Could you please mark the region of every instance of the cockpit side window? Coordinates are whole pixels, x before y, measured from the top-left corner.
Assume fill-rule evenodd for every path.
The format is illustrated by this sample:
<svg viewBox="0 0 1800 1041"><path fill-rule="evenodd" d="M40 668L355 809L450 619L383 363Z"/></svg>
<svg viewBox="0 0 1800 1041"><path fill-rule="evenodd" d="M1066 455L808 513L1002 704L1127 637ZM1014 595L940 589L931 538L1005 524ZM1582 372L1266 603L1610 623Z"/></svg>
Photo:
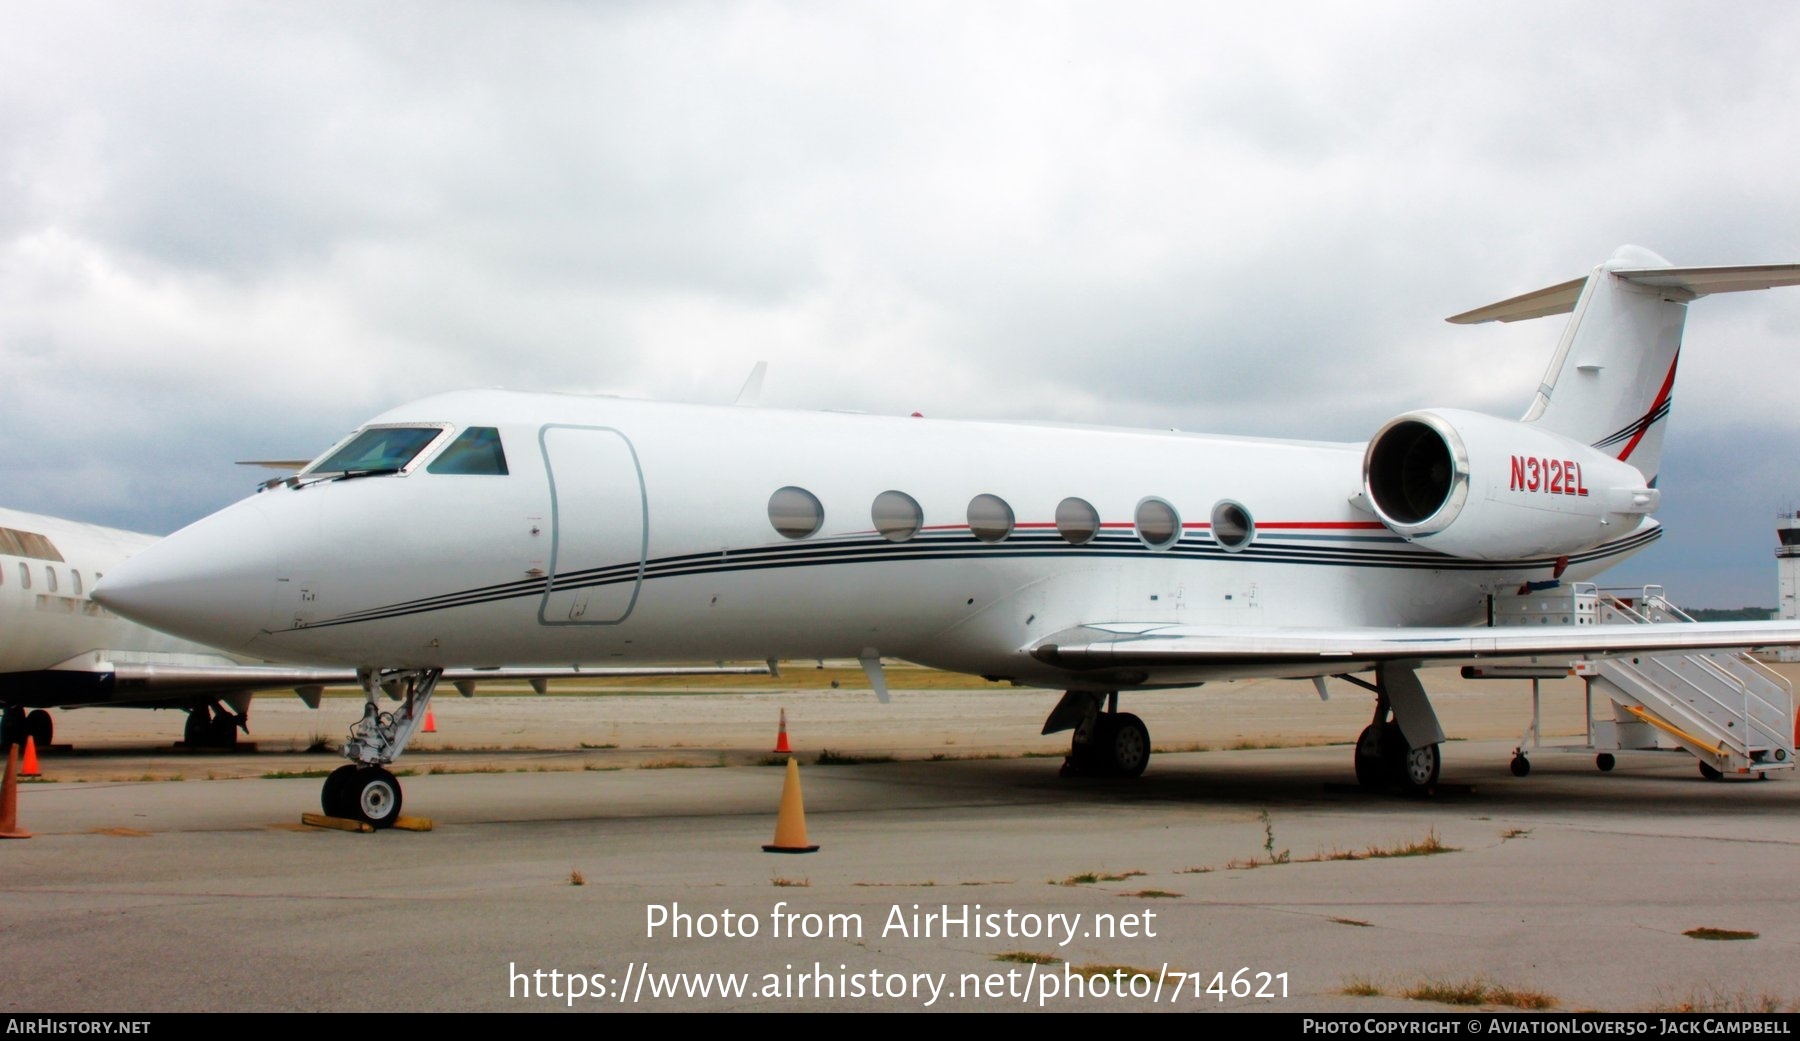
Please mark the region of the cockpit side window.
<svg viewBox="0 0 1800 1041"><path fill-rule="evenodd" d="M492 427L469 427L456 437L427 467L427 472L434 474L482 475L507 475L509 471L498 431Z"/></svg>
<svg viewBox="0 0 1800 1041"><path fill-rule="evenodd" d="M439 427L372 427L362 431L324 461L308 470L309 474L340 473L392 473L400 471L442 432Z"/></svg>

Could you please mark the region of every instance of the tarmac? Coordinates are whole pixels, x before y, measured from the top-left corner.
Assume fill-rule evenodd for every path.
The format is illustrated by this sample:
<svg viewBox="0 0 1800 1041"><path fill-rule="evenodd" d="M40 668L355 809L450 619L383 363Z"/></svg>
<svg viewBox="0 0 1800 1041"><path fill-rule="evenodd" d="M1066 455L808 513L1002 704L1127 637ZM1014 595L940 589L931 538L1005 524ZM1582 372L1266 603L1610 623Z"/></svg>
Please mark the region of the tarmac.
<svg viewBox="0 0 1800 1041"><path fill-rule="evenodd" d="M896 690L889 706L852 689L588 696L439 698L436 725L403 760L406 813L431 818L431 832L342 833L301 826L335 757L319 750L359 714L356 701L329 698L318 713L289 698L261 697L251 712L256 751L229 756L172 749L180 714L98 709L57 714L59 750L42 758L47 781L20 786L20 819L36 838L0 844L0 919L11 969L0 1003L8 1012L153 1011L1230 1010L1381 1012L1545 1005L1559 1009L1747 1011L1800 1004L1792 960L1800 943L1800 785L1793 777L1705 782L1683 754L1625 752L1609 774L1584 749L1538 751L1530 777L1514 778L1507 765L1530 711L1525 684L1464 681L1448 670L1424 674L1448 733L1442 791L1430 800L1355 789L1348 745L1370 714L1370 696L1339 682L1322 704L1309 684L1267 680L1124 698L1148 722L1158 754L1137 781L1059 777L1066 735L1038 736L1054 692ZM785 773L770 751L783 707L801 774L812 855L768 855ZM1578 746L1583 716L1578 684L1545 683L1545 731Z"/></svg>

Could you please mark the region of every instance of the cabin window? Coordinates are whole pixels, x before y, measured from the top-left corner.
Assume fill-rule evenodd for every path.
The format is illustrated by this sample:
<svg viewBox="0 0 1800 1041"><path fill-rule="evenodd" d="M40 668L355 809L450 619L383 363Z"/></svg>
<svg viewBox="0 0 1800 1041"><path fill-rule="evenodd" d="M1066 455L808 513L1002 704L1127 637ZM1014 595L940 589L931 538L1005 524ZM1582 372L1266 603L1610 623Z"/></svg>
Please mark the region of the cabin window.
<svg viewBox="0 0 1800 1041"><path fill-rule="evenodd" d="M872 520L875 528L884 538L894 542L908 541L919 532L923 523L922 509L916 500L904 492L889 490L877 495L872 507Z"/></svg>
<svg viewBox="0 0 1800 1041"><path fill-rule="evenodd" d="M57 592L58 588L57 576L55 570L47 564L44 568L46 586L46 590L52 593Z"/></svg>
<svg viewBox="0 0 1800 1041"><path fill-rule="evenodd" d="M20 562L18 566L21 588L26 589L31 589L31 582L29 568L27 564Z"/></svg>
<svg viewBox="0 0 1800 1041"><path fill-rule="evenodd" d="M83 582L79 571L71 569L71 575L72 593L78 596L83 594Z"/></svg>
<svg viewBox="0 0 1800 1041"><path fill-rule="evenodd" d="M1098 533L1100 522L1097 512L1092 505L1080 498L1070 497L1061 501L1056 509L1055 520L1057 530L1066 541L1074 545L1080 545L1090 542Z"/></svg>
<svg viewBox="0 0 1800 1041"><path fill-rule="evenodd" d="M1249 545L1254 536L1254 523L1252 517L1241 504L1227 500L1214 505L1211 516L1212 538L1228 551L1235 552Z"/></svg>
<svg viewBox="0 0 1800 1041"><path fill-rule="evenodd" d="M483 475L507 475L509 471L497 427L469 427L457 436L426 469L431 474Z"/></svg>
<svg viewBox="0 0 1800 1041"><path fill-rule="evenodd" d="M423 451L442 431L437 427L372 427L362 431L323 461L306 471L311 474L341 473L348 474L378 474L399 472Z"/></svg>
<svg viewBox="0 0 1800 1041"><path fill-rule="evenodd" d="M770 522L778 533L790 539L802 539L815 534L822 526L824 518L823 507L817 498L806 490L791 485L777 490L770 498L768 508Z"/></svg>
<svg viewBox="0 0 1800 1041"><path fill-rule="evenodd" d="M996 543L1008 538L1014 529L1015 515L1010 505L998 496L984 493L973 498L968 505L968 522L972 534L983 542Z"/></svg>
<svg viewBox="0 0 1800 1041"><path fill-rule="evenodd" d="M1181 527L1179 516L1171 505L1161 499L1147 498L1138 505L1135 518L1137 533L1141 540L1153 549L1166 549L1180 539Z"/></svg>

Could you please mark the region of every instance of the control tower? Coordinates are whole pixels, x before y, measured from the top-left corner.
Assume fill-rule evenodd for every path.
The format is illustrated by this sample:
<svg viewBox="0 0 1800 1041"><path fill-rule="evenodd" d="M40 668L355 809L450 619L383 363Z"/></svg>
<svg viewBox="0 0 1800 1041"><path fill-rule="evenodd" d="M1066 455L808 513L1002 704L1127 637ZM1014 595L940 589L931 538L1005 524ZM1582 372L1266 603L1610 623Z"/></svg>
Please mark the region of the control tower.
<svg viewBox="0 0 1800 1041"><path fill-rule="evenodd" d="M1775 551L1778 564L1779 590L1777 618L1781 620L1800 620L1800 510L1778 515L1777 526L1778 546ZM1777 658L1781 661L1800 661L1800 647L1783 647L1778 650Z"/></svg>

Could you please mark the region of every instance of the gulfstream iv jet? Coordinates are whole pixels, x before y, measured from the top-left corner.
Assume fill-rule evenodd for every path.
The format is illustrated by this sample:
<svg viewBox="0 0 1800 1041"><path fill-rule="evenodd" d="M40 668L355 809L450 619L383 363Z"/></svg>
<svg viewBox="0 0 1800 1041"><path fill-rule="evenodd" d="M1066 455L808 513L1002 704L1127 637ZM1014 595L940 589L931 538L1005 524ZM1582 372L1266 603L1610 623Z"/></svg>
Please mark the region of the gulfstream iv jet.
<svg viewBox="0 0 1800 1041"><path fill-rule="evenodd" d="M1071 765L1130 776L1145 769L1151 743L1143 721L1117 708L1121 693L1244 677L1343 677L1375 692L1375 717L1356 744L1356 775L1366 783L1435 785L1443 732L1416 671L1428 664L1588 660L1667 648L1726 648L1800 642L1800 627L1779 623L1491 627L1493 599L1523 587L1585 580L1657 539L1658 470L1687 304L1706 294L1800 284L1800 265L1682 268L1628 246L1584 277L1455 317L1461 323L1572 313L1534 401L1519 421L1441 407L1404 413L1362 443L1283 441L1139 430L936 420L480 390L434 396L382 413L304 468L113 567L93 595L117 613L240 656L358 670L369 704L322 796L326 811L389 824L400 800L391 766L445 669L688 660L861 658L881 694L883 656L1061 692L1045 730L1072 729ZM402 691L404 707L381 712L376 693Z"/></svg>

